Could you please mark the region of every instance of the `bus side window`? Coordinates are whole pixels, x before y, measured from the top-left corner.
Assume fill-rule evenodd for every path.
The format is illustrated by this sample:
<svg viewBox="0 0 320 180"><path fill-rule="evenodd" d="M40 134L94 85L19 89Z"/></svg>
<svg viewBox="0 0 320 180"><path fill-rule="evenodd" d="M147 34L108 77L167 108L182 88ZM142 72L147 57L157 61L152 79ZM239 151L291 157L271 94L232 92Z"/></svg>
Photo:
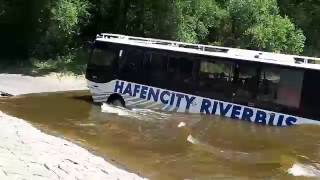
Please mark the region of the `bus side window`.
<svg viewBox="0 0 320 180"><path fill-rule="evenodd" d="M146 54L145 63L144 61L145 66L144 67L147 72L147 76L148 82L150 85L162 88L166 88L167 83L167 79L166 77L168 76L167 71L167 64L168 58L166 54L149 52L149 53Z"/></svg>
<svg viewBox="0 0 320 180"><path fill-rule="evenodd" d="M246 105L254 103L257 95L258 90L259 78L259 71L260 71L259 67L253 64L245 63L239 63L234 66L235 78L234 76L233 86L234 90L233 95L233 101L236 103L242 104Z"/></svg>
<svg viewBox="0 0 320 180"><path fill-rule="evenodd" d="M278 67L269 65L265 65L258 71L259 75L258 88L256 102L257 107L274 111L290 111L290 113L296 113L300 106L302 90L303 79L304 75L303 71L297 70Z"/></svg>
<svg viewBox="0 0 320 180"><path fill-rule="evenodd" d="M180 64L179 62L180 70L180 74L181 82L185 83L186 84L191 84L193 80L193 69L194 63L191 59L185 58L180 58Z"/></svg>
<svg viewBox="0 0 320 180"><path fill-rule="evenodd" d="M319 109L320 95L319 96L320 88L320 84L316 82L320 79L320 74L318 71L314 70L305 70L302 94L301 103L301 112L303 116L308 118L315 119L320 119L320 113Z"/></svg>
<svg viewBox="0 0 320 180"><path fill-rule="evenodd" d="M120 76L122 79L122 80L139 83L140 82L142 77L141 73L142 65L142 61L144 57L144 53L142 50L136 49L125 49L123 52L122 56L124 56L124 58L121 58L121 61L119 66L120 68Z"/></svg>
<svg viewBox="0 0 320 180"><path fill-rule="evenodd" d="M168 77L169 87L174 90L182 92L189 93L193 92L194 88L194 79L195 81L194 74L194 61L189 57L177 56L176 56L169 57L167 72L168 72Z"/></svg>
<svg viewBox="0 0 320 180"><path fill-rule="evenodd" d="M282 69L275 67L263 67L261 71L259 83L259 88L257 97L257 101L259 105L263 107L261 108L266 108L272 110L277 110L275 106L278 96L278 91L280 80L280 70Z"/></svg>
<svg viewBox="0 0 320 180"><path fill-rule="evenodd" d="M285 106L289 108L299 108L301 99L303 81L304 73L302 70L286 69L281 69L280 74L280 79L279 86L277 92L277 103L281 105Z"/></svg>
<svg viewBox="0 0 320 180"><path fill-rule="evenodd" d="M227 100L231 98L232 92L230 92L232 83L231 79L232 77L232 64L230 63L224 63L216 61L210 61L202 60L200 64L199 78L198 85L198 95L202 96L207 97L215 98L221 100Z"/></svg>

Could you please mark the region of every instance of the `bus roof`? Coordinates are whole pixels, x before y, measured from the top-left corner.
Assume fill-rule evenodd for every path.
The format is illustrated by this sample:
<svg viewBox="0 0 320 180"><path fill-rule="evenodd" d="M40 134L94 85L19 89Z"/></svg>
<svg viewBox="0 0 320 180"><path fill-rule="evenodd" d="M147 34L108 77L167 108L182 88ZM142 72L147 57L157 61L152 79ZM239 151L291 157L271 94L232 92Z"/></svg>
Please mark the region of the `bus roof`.
<svg viewBox="0 0 320 180"><path fill-rule="evenodd" d="M292 55L275 53L259 51L240 49L206 45L186 43L174 41L163 40L157 39L136 37L116 34L103 33L96 36L96 41L108 42L112 43L128 45L157 49L173 51L178 52L189 53L208 56L225 58L241 60L255 62L271 64L293 67L308 69L320 70L320 58Z"/></svg>

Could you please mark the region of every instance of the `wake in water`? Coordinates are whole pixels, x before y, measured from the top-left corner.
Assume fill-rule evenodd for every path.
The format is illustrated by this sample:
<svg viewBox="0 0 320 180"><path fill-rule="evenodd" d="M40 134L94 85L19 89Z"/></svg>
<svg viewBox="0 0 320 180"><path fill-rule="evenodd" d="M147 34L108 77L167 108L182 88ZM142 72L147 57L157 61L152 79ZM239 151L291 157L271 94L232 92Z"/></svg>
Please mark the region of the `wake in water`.
<svg viewBox="0 0 320 180"><path fill-rule="evenodd" d="M273 163L277 163L277 161L271 160L270 161L268 157L264 157L263 153L254 153L236 152L231 150L221 149L205 143L191 135L189 135L187 139L188 142L194 145L198 146L207 151L215 155L216 157L220 157L226 160L237 161L245 162L246 164ZM298 162L295 158L291 157L287 157L283 156L285 157L280 158L278 162L283 168L287 167L288 168L292 163L292 167L288 169L283 169L290 175L300 177L305 177L320 178L320 164L303 164Z"/></svg>
<svg viewBox="0 0 320 180"><path fill-rule="evenodd" d="M119 116L122 116L136 119L146 121L165 120L169 119L171 116L172 115L161 112L157 112L149 109L140 109L134 108L130 110L122 107L114 106L104 103L103 104L101 107L101 111L104 113L115 114Z"/></svg>
<svg viewBox="0 0 320 180"><path fill-rule="evenodd" d="M318 167L311 165L296 163L289 169L288 170L288 174L295 176L314 177L320 177L320 171L319 167Z"/></svg>
<svg viewBox="0 0 320 180"><path fill-rule="evenodd" d="M200 130L192 132L193 127L201 120L200 116L186 115L184 114L180 115L161 112L148 109L128 109L105 104L101 105L101 112L109 114L114 114L118 116L134 119L165 124L176 124L173 127L169 125L162 127L175 129L173 130L177 132L177 128L183 128L190 133L190 134L185 137L185 141L191 144L199 150L208 152L214 156L225 161L229 161L232 163L242 163L245 165L255 165L274 164L275 166L280 165L281 172L293 176L299 177L320 178L320 165L312 163L300 163L298 159L295 155L274 152L274 149L267 149L259 151L246 152L223 148L212 145L198 136L198 131L204 133L204 129L200 128ZM243 125L239 123L238 126L246 129L247 134L241 131L244 135L242 136L248 136L256 133L256 131L261 131L262 129L256 126ZM263 131L267 135L272 135L275 137L282 133L282 138L285 130L273 129L270 128ZM217 126L229 125L228 121L215 121L214 125L210 131L215 131ZM156 129L157 133L152 131L148 131L156 134L159 133L164 132L168 133L168 131L161 129ZM228 128L234 128L231 124ZM218 119L212 118L210 120L216 120ZM170 134L174 137L174 135Z"/></svg>

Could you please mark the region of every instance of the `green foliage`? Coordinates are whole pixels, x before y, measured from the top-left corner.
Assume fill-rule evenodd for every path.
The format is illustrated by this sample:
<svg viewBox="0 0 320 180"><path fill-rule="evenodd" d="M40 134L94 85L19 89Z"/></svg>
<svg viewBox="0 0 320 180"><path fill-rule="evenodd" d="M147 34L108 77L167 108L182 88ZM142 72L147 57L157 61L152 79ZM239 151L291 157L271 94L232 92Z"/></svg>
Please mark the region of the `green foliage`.
<svg viewBox="0 0 320 180"><path fill-rule="evenodd" d="M57 56L54 58L45 59L31 58L30 61L31 66L29 68L32 72L32 74L43 74L51 72L59 72L71 74L83 74L85 71L87 59L88 57L81 52L81 50L79 51L73 51L61 56Z"/></svg>
<svg viewBox="0 0 320 180"><path fill-rule="evenodd" d="M204 42L207 38L211 30L220 27L222 19L226 17L226 11L220 8L217 3L213 0L176 0L176 4L178 20L177 37L178 40L193 43Z"/></svg>
<svg viewBox="0 0 320 180"><path fill-rule="evenodd" d="M279 5L281 10L283 14L287 15L296 25L302 29L306 36L306 43L305 54L313 56L320 56L320 37L319 39L320 31L320 1L316 0L307 0L303 1L295 0L279 0Z"/></svg>
<svg viewBox="0 0 320 180"><path fill-rule="evenodd" d="M297 0L265 0L133 0L44 0L40 1L34 0L0 0L0 37L2 41L0 49L5 52L0 54L15 54L17 49L24 54L41 59L51 59L51 61L62 61L62 57L66 57L82 47L85 41L92 40L97 33L105 32L182 41L188 42L218 45L287 53L302 53L310 55L320 55L320 0L310 0L305 1Z"/></svg>
<svg viewBox="0 0 320 180"><path fill-rule="evenodd" d="M175 39L177 32L177 13L174 0L156 0L158 1L151 0L147 0L144 4L144 14L143 23L144 33L143 31L144 36L149 37L160 38L171 39Z"/></svg>
<svg viewBox="0 0 320 180"><path fill-rule="evenodd" d="M253 25L262 22L260 21L265 21L266 16L269 16L278 15L279 11L276 0L230 0L227 7L234 25L234 26L238 27L237 29L240 33L245 31L246 29L251 27Z"/></svg>
<svg viewBox="0 0 320 180"><path fill-rule="evenodd" d="M301 53L304 47L305 37L300 29L297 29L293 23L286 17L279 16L279 9L276 0L230 0L228 4L228 8L230 15L232 23L232 27L231 34L234 38L233 44L240 47L245 48L262 50L275 52L292 53Z"/></svg>
<svg viewBox="0 0 320 180"><path fill-rule="evenodd" d="M246 30L245 35L247 39L248 47L255 47L259 49L264 50L276 52L283 52L295 54L300 54L303 50L304 46L305 38L302 31L296 29L294 25L287 17L283 18L278 15L274 16L267 16L266 20L261 23L255 25Z"/></svg>
<svg viewBox="0 0 320 180"><path fill-rule="evenodd" d="M52 57L59 54L65 54L70 51L70 49L78 46L76 38L81 32L81 28L86 26L89 22L90 16L89 9L90 11L91 6L90 2L86 0L59 0L47 3L42 11L47 12L42 14L39 18L39 26L38 31L41 32L41 36L33 52L35 56L42 57Z"/></svg>
<svg viewBox="0 0 320 180"><path fill-rule="evenodd" d="M90 7L90 3L89 2L85 0L81 1L77 0L56 0L51 9L52 17L51 16L52 24L56 25L61 32L65 33L66 36L71 35L73 35L80 32L80 27L87 24L89 22L90 14L88 11Z"/></svg>
<svg viewBox="0 0 320 180"><path fill-rule="evenodd" d="M176 29L176 17L174 0L134 0L130 1L126 0L102 0L97 5L98 9L95 15L96 22L96 32L110 32L114 33L132 35L163 38L171 39L175 37Z"/></svg>
<svg viewBox="0 0 320 180"><path fill-rule="evenodd" d="M0 1L0 17L4 15L5 14L7 10L7 6L6 2L4 2Z"/></svg>

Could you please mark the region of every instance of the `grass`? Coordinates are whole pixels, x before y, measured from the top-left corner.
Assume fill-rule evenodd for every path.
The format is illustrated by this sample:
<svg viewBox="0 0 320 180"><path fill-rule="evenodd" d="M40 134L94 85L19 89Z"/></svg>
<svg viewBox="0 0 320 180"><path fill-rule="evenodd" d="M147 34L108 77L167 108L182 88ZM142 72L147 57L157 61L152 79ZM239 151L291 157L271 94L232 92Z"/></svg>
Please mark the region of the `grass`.
<svg viewBox="0 0 320 180"><path fill-rule="evenodd" d="M80 75L85 73L86 63L86 62L81 60L76 57L70 55L68 56L64 56L56 58L58 59L41 60L32 58L30 61L31 63L32 68L35 74L36 73L41 74L45 73L56 72L72 74Z"/></svg>
<svg viewBox="0 0 320 180"><path fill-rule="evenodd" d="M21 60L21 59L6 60L0 59L0 73L18 74L22 74L34 76L39 76L48 74L53 72L66 74L81 75L85 73L86 65L88 57L83 53L79 53L76 55L71 55L73 54L63 56L59 56L54 59L46 59L44 60L35 58L25 59Z"/></svg>

